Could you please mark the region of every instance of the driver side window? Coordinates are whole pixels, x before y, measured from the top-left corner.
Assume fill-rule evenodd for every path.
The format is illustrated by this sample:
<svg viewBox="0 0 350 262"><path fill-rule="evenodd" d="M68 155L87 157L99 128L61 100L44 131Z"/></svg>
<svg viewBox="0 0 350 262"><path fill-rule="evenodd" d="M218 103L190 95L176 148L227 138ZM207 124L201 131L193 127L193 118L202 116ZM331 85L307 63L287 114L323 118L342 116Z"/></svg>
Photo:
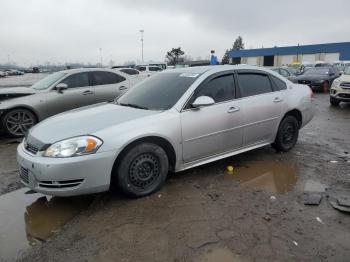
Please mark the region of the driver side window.
<svg viewBox="0 0 350 262"><path fill-rule="evenodd" d="M68 88L73 88L80 87L89 86L89 78L88 73L77 73L72 75L71 75L64 79L64 80L60 82L63 83L67 84Z"/></svg>
<svg viewBox="0 0 350 262"><path fill-rule="evenodd" d="M222 75L215 78L199 86L192 97L191 98L186 108L191 108L192 103L196 100L195 99L201 96L206 96L210 97L217 103L233 100L234 98L234 78L233 74L229 74L227 75Z"/></svg>

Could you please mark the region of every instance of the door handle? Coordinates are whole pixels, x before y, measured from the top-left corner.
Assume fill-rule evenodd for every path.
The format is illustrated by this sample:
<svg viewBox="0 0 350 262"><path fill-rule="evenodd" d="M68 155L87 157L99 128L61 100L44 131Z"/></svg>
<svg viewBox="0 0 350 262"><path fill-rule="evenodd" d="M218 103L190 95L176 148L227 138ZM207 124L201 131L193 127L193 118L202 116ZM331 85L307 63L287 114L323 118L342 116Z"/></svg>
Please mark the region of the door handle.
<svg viewBox="0 0 350 262"><path fill-rule="evenodd" d="M119 90L123 91L121 90L126 90L128 88L124 86L120 86L122 87L119 87Z"/></svg>
<svg viewBox="0 0 350 262"><path fill-rule="evenodd" d="M85 95L89 95L94 94L92 91L88 90L86 91L85 91L81 94Z"/></svg>
<svg viewBox="0 0 350 262"><path fill-rule="evenodd" d="M236 112L240 110L240 108L238 107L230 107L227 112L230 113Z"/></svg>
<svg viewBox="0 0 350 262"><path fill-rule="evenodd" d="M273 101L274 103L278 103L283 101L281 98L277 97L275 97Z"/></svg>

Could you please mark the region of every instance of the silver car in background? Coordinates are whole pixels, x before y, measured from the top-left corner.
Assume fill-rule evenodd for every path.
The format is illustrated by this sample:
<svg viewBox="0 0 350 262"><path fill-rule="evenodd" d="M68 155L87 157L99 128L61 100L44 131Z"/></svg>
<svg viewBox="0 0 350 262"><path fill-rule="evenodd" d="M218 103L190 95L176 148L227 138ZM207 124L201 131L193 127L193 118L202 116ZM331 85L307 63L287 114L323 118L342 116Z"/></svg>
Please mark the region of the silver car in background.
<svg viewBox="0 0 350 262"><path fill-rule="evenodd" d="M140 83L115 101L78 109L49 118L32 128L23 142L18 146L17 159L20 169L20 180L29 188L48 195L67 196L100 192L113 188L117 188L132 196L140 197L153 193L161 187L165 180L169 171L180 171L271 144L281 151L289 151L297 142L299 130L311 120L314 114L311 89L307 86L293 83L270 70L248 66L211 66L168 70L157 74Z"/></svg>
<svg viewBox="0 0 350 262"><path fill-rule="evenodd" d="M97 68L84 68L82 69L76 69L66 70L54 73L39 81L29 88L25 87L3 88L0 89L0 117L1 129L10 136L17 137L23 136L32 126L46 118L59 113L80 107L107 101L112 100L124 93L132 86L143 79L134 79L125 73L107 69Z"/></svg>

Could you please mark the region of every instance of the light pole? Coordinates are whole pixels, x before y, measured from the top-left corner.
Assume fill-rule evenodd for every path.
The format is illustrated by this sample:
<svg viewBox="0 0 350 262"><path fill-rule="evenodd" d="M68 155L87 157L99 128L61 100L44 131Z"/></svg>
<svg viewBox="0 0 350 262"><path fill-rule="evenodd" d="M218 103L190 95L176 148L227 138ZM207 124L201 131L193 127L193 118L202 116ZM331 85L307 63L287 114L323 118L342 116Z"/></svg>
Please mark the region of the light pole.
<svg viewBox="0 0 350 262"><path fill-rule="evenodd" d="M140 31L141 35L141 39L142 51L141 49L142 53L142 65L144 62L144 57L143 44L143 40L144 42L143 35L144 31L142 28Z"/></svg>
<svg viewBox="0 0 350 262"><path fill-rule="evenodd" d="M100 67L102 67L102 48L101 47L99 48L100 54Z"/></svg>

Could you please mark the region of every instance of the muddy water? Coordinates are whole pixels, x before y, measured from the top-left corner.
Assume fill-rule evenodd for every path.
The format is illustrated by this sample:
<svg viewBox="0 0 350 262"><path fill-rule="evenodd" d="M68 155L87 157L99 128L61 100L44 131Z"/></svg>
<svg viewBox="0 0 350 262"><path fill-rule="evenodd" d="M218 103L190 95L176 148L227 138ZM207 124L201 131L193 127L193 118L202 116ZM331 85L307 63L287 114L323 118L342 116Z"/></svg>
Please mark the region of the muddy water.
<svg viewBox="0 0 350 262"><path fill-rule="evenodd" d="M239 181L242 186L249 187L256 189L260 189L271 192L276 193L285 193L293 189L297 181L297 170L293 167L281 162L269 160L265 161L256 161L250 162L245 165L234 167L232 172L228 172L228 178L234 180Z"/></svg>
<svg viewBox="0 0 350 262"><path fill-rule="evenodd" d="M49 197L38 193L30 194L25 194L29 189L21 189L16 191L0 196L0 259L8 260L17 256L26 249L40 241L44 241L61 228L66 223L90 204L93 197L63 198Z"/></svg>

